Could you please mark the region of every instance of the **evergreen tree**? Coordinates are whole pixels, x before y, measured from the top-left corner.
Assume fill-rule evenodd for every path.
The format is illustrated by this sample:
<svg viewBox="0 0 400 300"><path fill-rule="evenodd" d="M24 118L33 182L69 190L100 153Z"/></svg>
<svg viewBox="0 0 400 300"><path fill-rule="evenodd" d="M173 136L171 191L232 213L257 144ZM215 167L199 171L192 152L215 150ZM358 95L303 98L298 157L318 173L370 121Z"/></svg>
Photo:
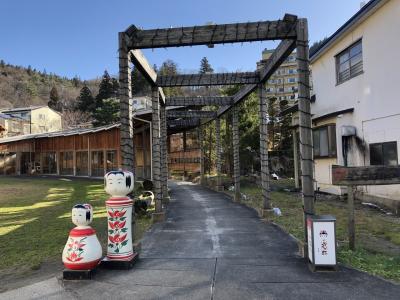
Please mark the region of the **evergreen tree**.
<svg viewBox="0 0 400 300"><path fill-rule="evenodd" d="M28 75L31 75L32 73L32 69L30 65L28 65L27 72Z"/></svg>
<svg viewBox="0 0 400 300"><path fill-rule="evenodd" d="M119 94L119 82L116 78L112 78L113 95L113 97L118 98Z"/></svg>
<svg viewBox="0 0 400 300"><path fill-rule="evenodd" d="M205 57L204 56L201 60L200 64L200 68L199 72L200 74L204 74L213 73L214 71L209 62L207 58Z"/></svg>
<svg viewBox="0 0 400 300"><path fill-rule="evenodd" d="M268 149L270 150L274 150L276 149L277 141L277 128L278 124L277 120L278 112L276 105L276 102L277 98L273 97L271 97L267 99L268 103L268 116L269 120L268 125L269 142Z"/></svg>
<svg viewBox="0 0 400 300"><path fill-rule="evenodd" d="M113 124L119 121L120 119L120 105L118 99L114 98L107 98L109 99L104 99L102 102L102 106L96 108L93 114L94 122L93 120L93 125L96 126L101 126L106 125Z"/></svg>
<svg viewBox="0 0 400 300"><path fill-rule="evenodd" d="M286 114L281 118L280 125L280 142L279 149L287 151L286 155L290 157L292 157L291 155L293 143L292 142L292 127L291 122L292 122L290 114ZM280 102L280 113L289 107L288 102L289 101L284 100Z"/></svg>
<svg viewBox="0 0 400 300"><path fill-rule="evenodd" d="M80 91L80 95L76 98L77 102L76 109L81 111L84 112L92 112L94 111L96 107L96 103L91 91L87 86L86 84L85 84Z"/></svg>
<svg viewBox="0 0 400 300"><path fill-rule="evenodd" d="M177 75L178 73L178 68L177 64L173 61L169 59L164 62L163 63L158 72L158 74L163 76L172 75ZM182 89L179 87L171 87L167 88L163 88L166 97L177 96L182 95Z"/></svg>
<svg viewBox="0 0 400 300"><path fill-rule="evenodd" d="M80 82L80 80L78 76L74 76L73 80L72 78L72 82L74 86L74 87L78 87Z"/></svg>
<svg viewBox="0 0 400 300"><path fill-rule="evenodd" d="M151 87L147 80L145 78L139 71L136 67L132 70L131 76L132 94L136 96L141 96L150 95L151 93Z"/></svg>
<svg viewBox="0 0 400 300"><path fill-rule="evenodd" d="M48 106L53 109L57 111L61 111L62 109L59 95L57 90L55 86L54 85L50 92L50 99L48 103Z"/></svg>
<svg viewBox="0 0 400 300"><path fill-rule="evenodd" d="M0 61L0 67L4 67L5 66L5 62L2 58Z"/></svg>
<svg viewBox="0 0 400 300"><path fill-rule="evenodd" d="M96 107L100 107L102 104L103 100L114 97L115 96L114 87L113 83L109 74L106 69L105 70L100 83L98 95L96 97Z"/></svg>

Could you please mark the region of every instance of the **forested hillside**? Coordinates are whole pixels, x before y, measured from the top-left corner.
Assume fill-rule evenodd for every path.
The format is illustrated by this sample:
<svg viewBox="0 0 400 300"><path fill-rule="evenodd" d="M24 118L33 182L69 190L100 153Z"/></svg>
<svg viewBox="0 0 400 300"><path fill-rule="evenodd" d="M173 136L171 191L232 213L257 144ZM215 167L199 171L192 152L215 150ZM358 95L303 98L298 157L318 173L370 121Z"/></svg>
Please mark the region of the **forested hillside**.
<svg viewBox="0 0 400 300"><path fill-rule="evenodd" d="M79 94L81 89L85 84L77 77L70 79L56 75L51 73L47 74L46 71L38 71L30 67L26 68L12 65L6 63L0 59L0 108L23 107L33 105L47 105L50 99L50 91L55 88L64 107L69 107L76 99ZM85 83L95 95L97 95L99 80L91 80Z"/></svg>

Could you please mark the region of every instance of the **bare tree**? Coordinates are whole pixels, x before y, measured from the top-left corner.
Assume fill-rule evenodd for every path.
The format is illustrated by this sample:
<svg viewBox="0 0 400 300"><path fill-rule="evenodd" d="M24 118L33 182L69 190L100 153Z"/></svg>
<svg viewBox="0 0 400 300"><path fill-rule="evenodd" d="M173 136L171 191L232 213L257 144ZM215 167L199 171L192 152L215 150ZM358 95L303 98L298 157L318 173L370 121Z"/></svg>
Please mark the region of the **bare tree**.
<svg viewBox="0 0 400 300"><path fill-rule="evenodd" d="M91 117L90 113L77 110L73 110L69 109L63 111L63 128L66 129L74 128L79 127L86 127L91 125L92 118Z"/></svg>

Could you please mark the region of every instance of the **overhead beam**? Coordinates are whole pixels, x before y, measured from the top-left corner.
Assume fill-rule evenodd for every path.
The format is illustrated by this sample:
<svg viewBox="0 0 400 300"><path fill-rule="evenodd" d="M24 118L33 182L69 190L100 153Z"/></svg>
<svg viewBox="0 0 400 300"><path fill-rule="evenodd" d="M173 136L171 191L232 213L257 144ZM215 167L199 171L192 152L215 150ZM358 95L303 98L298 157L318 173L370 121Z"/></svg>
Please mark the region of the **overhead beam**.
<svg viewBox="0 0 400 300"><path fill-rule="evenodd" d="M223 73L201 74L190 74L174 75L158 76L156 83L159 86L163 87L184 86L200 86L223 85L244 84L259 83L259 76L258 72L239 72L237 73Z"/></svg>
<svg viewBox="0 0 400 300"><path fill-rule="evenodd" d="M157 76L157 74L153 68L149 63L144 55L141 50L137 49L130 51L131 59L132 62L139 71L145 78L149 83L152 87L156 86ZM165 95L161 87L158 88L159 92L159 99L161 100L161 104L165 104Z"/></svg>
<svg viewBox="0 0 400 300"><path fill-rule="evenodd" d="M184 127L190 127L199 126L200 124L200 119L196 118L192 119L188 119L172 120L167 120L167 124L169 128Z"/></svg>
<svg viewBox="0 0 400 300"><path fill-rule="evenodd" d="M260 82L263 83L271 77L273 73L277 70L284 61L293 51L296 47L296 41L294 40L283 40L278 46L267 61L261 70L259 71L260 75Z"/></svg>
<svg viewBox="0 0 400 300"><path fill-rule="evenodd" d="M188 46L199 45L208 45L230 43L247 42L268 40L291 39L296 39L296 24L297 16L286 14L282 20L227 24L195 26L191 27L170 28L142 30L132 25L126 32L130 38L128 45L130 49L135 49L158 48Z"/></svg>
<svg viewBox="0 0 400 300"><path fill-rule="evenodd" d="M145 78L152 86L156 86L157 74L154 70L150 65L141 50L137 49L135 50L131 50L131 58L132 62L135 66Z"/></svg>
<svg viewBox="0 0 400 300"><path fill-rule="evenodd" d="M165 105L168 106L196 106L217 105L215 106L229 105L233 104L233 97L210 96L198 97L200 96L194 96L190 97L167 97L165 100Z"/></svg>
<svg viewBox="0 0 400 300"><path fill-rule="evenodd" d="M260 82L263 83L270 78L273 74L296 47L296 41L288 40L283 40L278 46L259 72ZM242 87L233 97L233 105L237 104L241 101L257 88L257 84L252 84ZM218 111L218 116L220 116L232 107L230 106L223 106Z"/></svg>
<svg viewBox="0 0 400 300"><path fill-rule="evenodd" d="M167 117L170 118L214 118L218 115L216 111L211 111L191 110L170 110L168 111L167 112Z"/></svg>

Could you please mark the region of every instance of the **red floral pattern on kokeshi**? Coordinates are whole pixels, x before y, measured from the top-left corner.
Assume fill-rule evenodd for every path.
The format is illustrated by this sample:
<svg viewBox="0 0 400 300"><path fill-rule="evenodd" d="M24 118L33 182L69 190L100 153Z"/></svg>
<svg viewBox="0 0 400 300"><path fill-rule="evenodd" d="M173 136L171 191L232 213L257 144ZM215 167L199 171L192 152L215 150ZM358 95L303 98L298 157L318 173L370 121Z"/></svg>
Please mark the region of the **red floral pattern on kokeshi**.
<svg viewBox="0 0 400 300"><path fill-rule="evenodd" d="M67 269L76 270L86 270L95 268L98 264L101 258L101 246L97 239L95 229L88 227L90 228L75 228L70 231L69 237L66 245L63 252L63 263Z"/></svg>
<svg viewBox="0 0 400 300"><path fill-rule="evenodd" d="M110 260L131 260L134 256L133 252L132 241L132 209L133 201L128 197L111 197L106 201L106 205L108 220L108 236L107 259Z"/></svg>

